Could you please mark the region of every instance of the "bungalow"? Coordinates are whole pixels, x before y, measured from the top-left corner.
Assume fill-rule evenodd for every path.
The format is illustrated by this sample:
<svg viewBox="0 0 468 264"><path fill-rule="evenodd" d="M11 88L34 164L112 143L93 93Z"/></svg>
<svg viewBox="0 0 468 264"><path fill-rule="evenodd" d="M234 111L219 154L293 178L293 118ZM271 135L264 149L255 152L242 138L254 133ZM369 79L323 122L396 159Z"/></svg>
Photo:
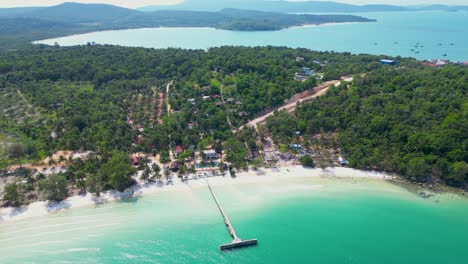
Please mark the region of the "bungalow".
<svg viewBox="0 0 468 264"><path fill-rule="evenodd" d="M338 159L338 160L341 166L347 166L349 162L348 161L348 160L343 159L340 155Z"/></svg>
<svg viewBox="0 0 468 264"><path fill-rule="evenodd" d="M289 147L290 149L295 150L299 150L303 147L299 144L290 144Z"/></svg>
<svg viewBox="0 0 468 264"><path fill-rule="evenodd" d="M234 102L234 100L231 96L230 98L228 98L227 97L226 102L230 104Z"/></svg>
<svg viewBox="0 0 468 264"><path fill-rule="evenodd" d="M170 166L170 170L172 170L174 172L179 170L179 167L180 165L178 161L173 161Z"/></svg>
<svg viewBox="0 0 468 264"><path fill-rule="evenodd" d="M184 152L184 148L180 145L177 145L175 149L176 157L177 157L182 153Z"/></svg>
<svg viewBox="0 0 468 264"><path fill-rule="evenodd" d="M141 158L137 156L132 156L132 165L135 166L139 166L140 164L140 162Z"/></svg>
<svg viewBox="0 0 468 264"><path fill-rule="evenodd" d="M436 66L437 66L439 67L447 65L449 62L449 60L437 60L436 64L435 62Z"/></svg>
<svg viewBox="0 0 468 264"><path fill-rule="evenodd" d="M224 104L220 101L219 101L214 104L218 107L219 107L223 105Z"/></svg>
<svg viewBox="0 0 468 264"><path fill-rule="evenodd" d="M135 129L142 133L143 131L144 133L144 126L140 125L138 125L138 127L137 125Z"/></svg>
<svg viewBox="0 0 468 264"><path fill-rule="evenodd" d="M203 98L202 96L203 100L207 100L210 99L210 96L203 96Z"/></svg>
<svg viewBox="0 0 468 264"><path fill-rule="evenodd" d="M187 101L193 104L195 104L195 99L193 98L189 98L191 99L187 99Z"/></svg>
<svg viewBox="0 0 468 264"><path fill-rule="evenodd" d="M296 57L296 62L301 62L305 60L303 57L298 57L300 56Z"/></svg>
<svg viewBox="0 0 468 264"><path fill-rule="evenodd" d="M380 60L380 63L383 65L398 65L398 61L394 60L387 59L384 59Z"/></svg>
<svg viewBox="0 0 468 264"><path fill-rule="evenodd" d="M431 59L432 60L427 60L423 62L422 61L422 65L432 67L442 67L448 64L449 62L449 60Z"/></svg>
<svg viewBox="0 0 468 264"><path fill-rule="evenodd" d="M276 151L270 150L271 151L267 151L263 152L265 153L265 161L270 162L276 162L278 160Z"/></svg>
<svg viewBox="0 0 468 264"><path fill-rule="evenodd" d="M237 114L241 117L246 116L249 114L247 112L243 111L241 112L240 112Z"/></svg>
<svg viewBox="0 0 468 264"><path fill-rule="evenodd" d="M242 105L243 104L242 101L238 100L237 102L236 100L236 105Z"/></svg>
<svg viewBox="0 0 468 264"><path fill-rule="evenodd" d="M207 160L211 160L218 159L218 154L214 151L216 150L204 150L203 153L205 159Z"/></svg>
<svg viewBox="0 0 468 264"><path fill-rule="evenodd" d="M308 79L308 77L300 74L299 73L295 73L294 78L294 80L299 81L304 81Z"/></svg>
<svg viewBox="0 0 468 264"><path fill-rule="evenodd" d="M304 67L303 69L302 67L301 74L309 77L314 75L316 73L310 68Z"/></svg>

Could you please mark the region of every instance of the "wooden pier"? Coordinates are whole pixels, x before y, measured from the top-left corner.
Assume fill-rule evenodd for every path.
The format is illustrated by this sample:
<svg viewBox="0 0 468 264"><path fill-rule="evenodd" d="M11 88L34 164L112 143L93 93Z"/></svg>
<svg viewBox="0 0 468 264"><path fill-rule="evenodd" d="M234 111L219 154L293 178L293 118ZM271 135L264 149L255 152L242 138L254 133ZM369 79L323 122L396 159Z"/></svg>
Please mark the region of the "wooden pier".
<svg viewBox="0 0 468 264"><path fill-rule="evenodd" d="M231 223L229 219L222 208L220 203L212 189L210 185L207 180L207 184L210 191L222 216L228 230L228 231L233 239L234 240L230 243L220 245L220 250L226 250L233 249L250 246L255 245L257 245L257 239L241 240L237 235L234 228Z"/></svg>

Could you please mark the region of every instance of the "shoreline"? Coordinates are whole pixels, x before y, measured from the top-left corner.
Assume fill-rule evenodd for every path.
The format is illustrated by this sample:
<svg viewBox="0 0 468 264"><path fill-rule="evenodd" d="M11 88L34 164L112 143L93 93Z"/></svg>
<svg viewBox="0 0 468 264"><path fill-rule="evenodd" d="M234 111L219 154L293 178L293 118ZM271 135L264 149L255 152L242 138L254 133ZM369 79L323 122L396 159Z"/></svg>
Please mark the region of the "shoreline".
<svg viewBox="0 0 468 264"><path fill-rule="evenodd" d="M281 30L284 30L296 28L308 28L313 27L328 26L345 25L363 23L369 23L367 22L327 22L329 23L313 24L306 24L294 26L287 27Z"/></svg>
<svg viewBox="0 0 468 264"><path fill-rule="evenodd" d="M116 191L109 191L102 193L100 197L88 193L85 195L77 195L69 197L62 202L49 204L47 201L40 201L29 204L29 205L16 208L12 207L0 208L0 223L22 220L43 216L65 210L79 208L112 202L127 198L139 197L159 192L189 191L206 187L206 181L209 181L212 186L236 185L249 184L258 184L268 182L286 180L294 178L331 178L372 179L386 181L390 181L398 177L397 176L379 172L369 171L364 171L348 168L338 167L322 169L316 168L307 168L300 166L287 165L276 168L268 169L262 168L258 170L250 170L246 172L239 172L235 178L228 176L218 176L195 180L191 180L183 182L179 178L175 179L172 185L161 185L157 183L145 183L140 182L121 193Z"/></svg>

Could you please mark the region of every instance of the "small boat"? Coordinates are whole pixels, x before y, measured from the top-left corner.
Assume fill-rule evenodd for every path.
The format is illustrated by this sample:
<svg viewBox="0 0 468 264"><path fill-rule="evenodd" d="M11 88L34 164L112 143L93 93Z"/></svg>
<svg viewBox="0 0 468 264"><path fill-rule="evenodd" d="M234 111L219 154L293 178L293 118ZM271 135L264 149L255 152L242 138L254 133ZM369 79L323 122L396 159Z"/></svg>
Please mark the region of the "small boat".
<svg viewBox="0 0 468 264"><path fill-rule="evenodd" d="M411 51L414 51L414 49L411 49Z"/></svg>
<svg viewBox="0 0 468 264"><path fill-rule="evenodd" d="M418 54L419 54L419 51L414 52Z"/></svg>
<svg viewBox="0 0 468 264"><path fill-rule="evenodd" d="M452 46L455 44L453 43L449 44Z"/></svg>
<svg viewBox="0 0 468 264"><path fill-rule="evenodd" d="M378 45L378 43L374 43L374 45Z"/></svg>
<svg viewBox="0 0 468 264"><path fill-rule="evenodd" d="M448 55L446 54L442 54L442 56L446 57Z"/></svg>
<svg viewBox="0 0 468 264"><path fill-rule="evenodd" d="M440 43L437 45L442 46L442 44Z"/></svg>

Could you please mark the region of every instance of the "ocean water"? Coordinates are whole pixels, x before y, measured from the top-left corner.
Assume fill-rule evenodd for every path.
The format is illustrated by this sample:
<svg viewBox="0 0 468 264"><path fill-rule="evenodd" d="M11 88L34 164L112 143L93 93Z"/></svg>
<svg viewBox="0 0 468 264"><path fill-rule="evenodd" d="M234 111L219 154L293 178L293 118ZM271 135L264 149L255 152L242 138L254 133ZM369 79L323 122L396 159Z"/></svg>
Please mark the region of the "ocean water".
<svg viewBox="0 0 468 264"><path fill-rule="evenodd" d="M51 44L58 43L65 46L85 44L89 42L95 42L101 44L109 44L155 48L161 48L174 47L192 49L205 49L222 45L261 46L270 45L277 46L302 47L322 51L332 51L375 54L382 54L395 56L414 57L420 59L441 59L445 58L455 61L468 61L468 12L423 11L425 12L396 12L362 13L356 15L377 19L377 23L356 23L298 27L278 31L256 32L245 32L218 30L210 28L164 28L106 31L39 41L36 43Z"/></svg>
<svg viewBox="0 0 468 264"><path fill-rule="evenodd" d="M197 188L151 194L140 198L85 208L69 210L47 216L12 222L0 223L0 263L271 263L420 263L424 264L457 263L468 263L466 244L468 233L468 201L453 195L441 195L427 199L423 199L401 188L382 181L369 180L306 178L296 178L287 180L259 182L255 184L244 184L217 186L213 188L241 238L258 238L258 246L220 253L218 246L231 240L207 188Z"/></svg>

